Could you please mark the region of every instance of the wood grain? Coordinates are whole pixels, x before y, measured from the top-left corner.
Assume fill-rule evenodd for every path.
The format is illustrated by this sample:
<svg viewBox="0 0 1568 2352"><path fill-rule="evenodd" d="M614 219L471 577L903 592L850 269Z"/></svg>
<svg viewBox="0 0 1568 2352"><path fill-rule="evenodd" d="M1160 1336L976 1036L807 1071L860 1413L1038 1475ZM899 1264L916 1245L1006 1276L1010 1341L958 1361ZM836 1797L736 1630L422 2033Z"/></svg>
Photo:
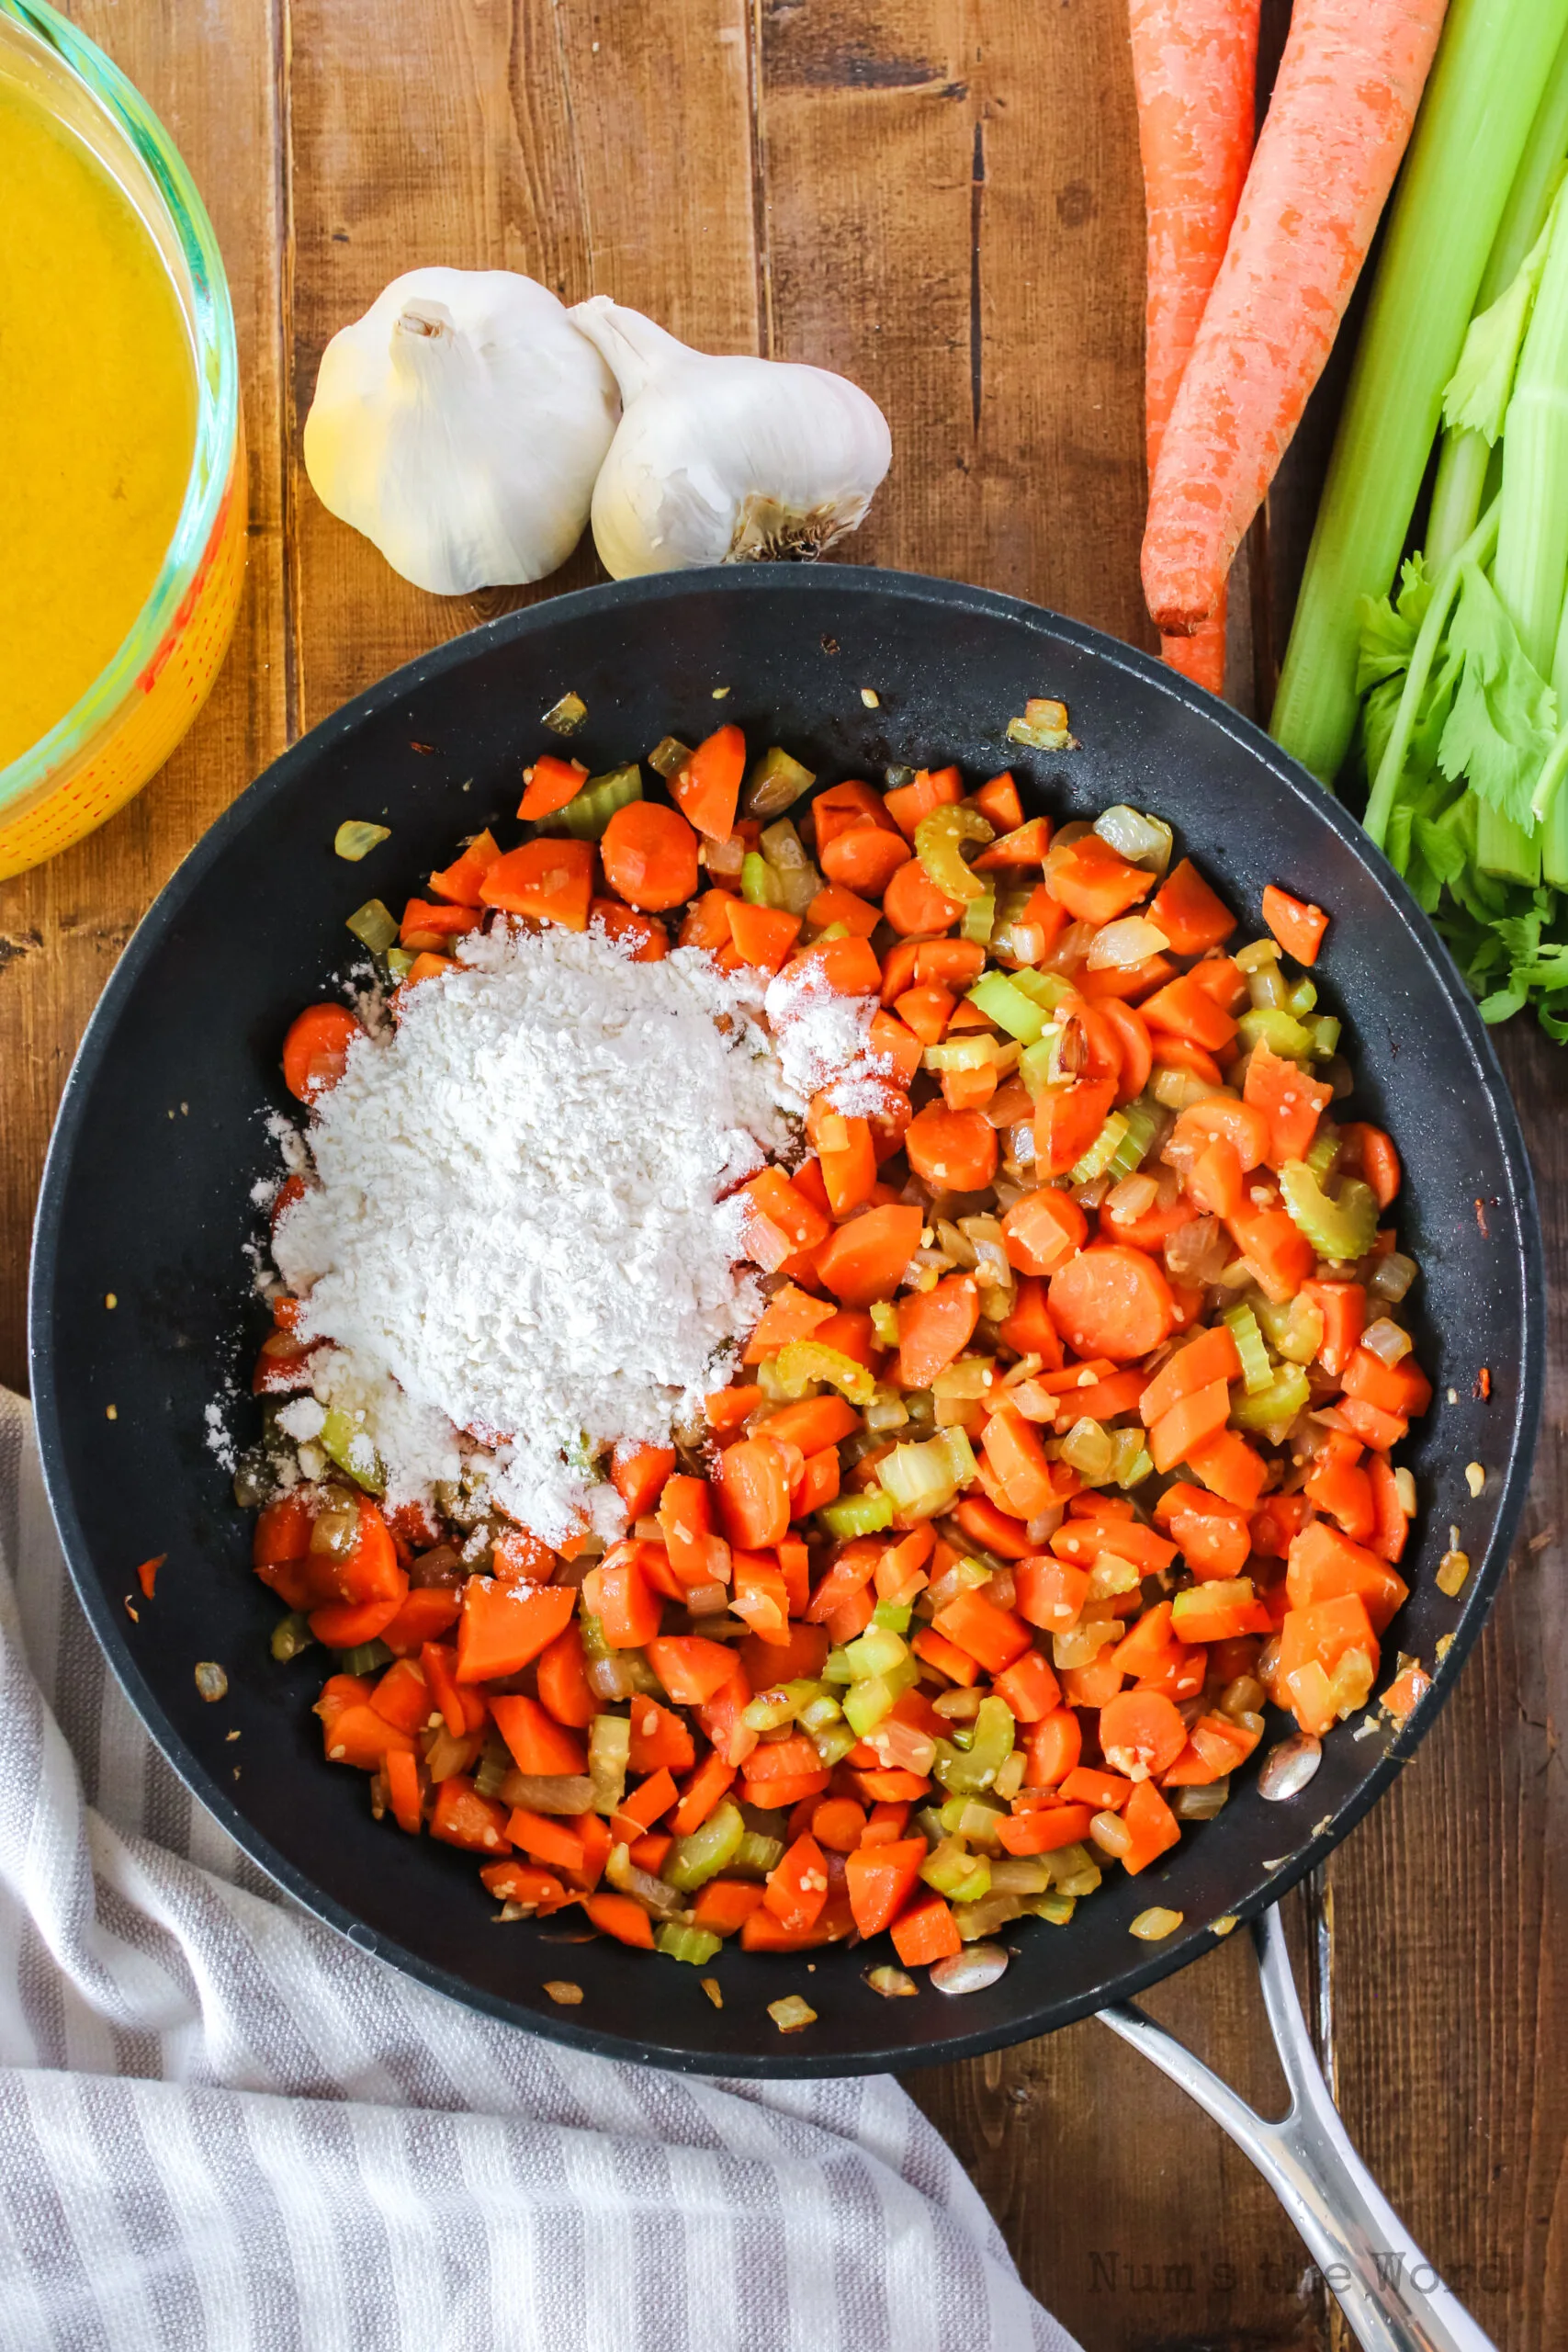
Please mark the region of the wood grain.
<svg viewBox="0 0 1568 2352"><path fill-rule="evenodd" d="M421 595L320 507L298 461L299 432L325 341L401 270L425 261L525 269L571 300L606 290L709 349L759 349L845 369L874 392L894 425L895 469L848 557L968 578L1040 600L1147 645L1135 566L1142 512L1142 217L1122 0L381 0L373 16L341 0L210 0L195 15L75 0L71 13L114 53L167 120L209 199L239 312L250 452L251 570L239 636L218 691L183 750L141 799L80 849L0 890L0 1377L22 1385L25 1244L49 1123L79 1030L133 922L191 841L287 739L400 662L502 608L599 576L590 546L537 588L447 602ZM1567 1992L1552 1931L1564 1912L1565 1804L1555 1728L1568 1665L1551 1592L1568 1525L1562 1444L1564 1335L1558 1309L1545 1438L1529 1521L1508 1587L1451 1706L1398 1786L1333 1860L1329 1983L1339 2091L1352 2132L1415 2232L1507 2352L1555 2352L1568 2334L1555 2195L1568 2131ZM1342 2334L1292 2231L1243 2158L1175 2090L1092 2022L1013 2052L911 2079L996 2211L1029 2282L1095 2352L1322 2352ZM1266 713L1337 396L1331 380L1308 419L1233 597L1235 693ZM1275 2081L1247 1950L1235 1942L1161 1990L1149 2007L1266 2106ZM1568 1085L1563 1056L1527 1032L1505 1042L1536 1155L1556 1295L1568 1295L1568 1188L1551 1162ZM1325 1915L1296 1904L1292 1932L1303 1952ZM1267 0L1269 53L1282 38L1284 0Z"/></svg>
<svg viewBox="0 0 1568 2352"><path fill-rule="evenodd" d="M282 535L281 320L278 219L282 190L277 18L253 0L210 0L197 12L120 9L110 0L73 0L66 12L127 71L171 130L205 196L222 249L236 316L243 372L251 521L246 586L229 661L192 732L154 782L102 830L45 866L0 885L0 1380L25 1388L25 1276L33 1205L56 1102L85 1020L144 907L209 822L284 746L286 739Z"/></svg>

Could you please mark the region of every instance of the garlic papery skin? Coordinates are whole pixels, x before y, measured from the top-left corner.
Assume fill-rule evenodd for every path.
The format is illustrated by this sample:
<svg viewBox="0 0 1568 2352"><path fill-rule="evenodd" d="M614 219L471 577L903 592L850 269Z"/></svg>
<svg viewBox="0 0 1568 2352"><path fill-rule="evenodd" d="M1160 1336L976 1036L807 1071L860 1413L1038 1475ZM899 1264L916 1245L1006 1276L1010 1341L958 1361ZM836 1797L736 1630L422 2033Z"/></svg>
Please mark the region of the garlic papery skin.
<svg viewBox="0 0 1568 2352"><path fill-rule="evenodd" d="M367 537L400 574L422 589L445 596L532 582L556 570L573 550L587 523L593 484L615 431L619 405L613 374L553 292L519 274L432 266L411 271L389 284L364 316L334 335L323 356L302 441L310 482L329 511Z"/></svg>
<svg viewBox="0 0 1568 2352"><path fill-rule="evenodd" d="M570 313L615 373L623 414L592 494L592 519L599 558L614 578L758 559L814 559L860 524L892 459L887 423L870 395L841 377L807 365L694 352L639 313L596 296Z"/></svg>

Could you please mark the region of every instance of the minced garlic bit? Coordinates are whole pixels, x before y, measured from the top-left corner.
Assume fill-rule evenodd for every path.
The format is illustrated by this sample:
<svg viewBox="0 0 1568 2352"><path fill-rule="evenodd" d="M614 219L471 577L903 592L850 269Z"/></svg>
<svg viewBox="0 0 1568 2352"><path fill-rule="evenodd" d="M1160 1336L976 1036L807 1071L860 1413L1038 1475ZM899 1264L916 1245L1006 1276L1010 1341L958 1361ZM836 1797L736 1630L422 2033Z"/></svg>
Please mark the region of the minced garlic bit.
<svg viewBox="0 0 1568 2352"><path fill-rule="evenodd" d="M1183 1926L1185 1915L1182 1911L1156 1905L1142 1911L1130 1923L1129 1932L1139 1939L1151 1941L1163 1939Z"/></svg>
<svg viewBox="0 0 1568 2352"><path fill-rule="evenodd" d="M1224 1915L1210 1922L1211 1931L1217 1937L1223 1938L1229 1935L1239 1923L1235 1915Z"/></svg>
<svg viewBox="0 0 1568 2352"><path fill-rule="evenodd" d="M1465 1465L1464 1476L1469 1491L1472 1498L1479 1498L1484 1489L1486 1474L1482 1464L1472 1461Z"/></svg>
<svg viewBox="0 0 1568 2352"><path fill-rule="evenodd" d="M860 690L860 697L865 707L874 709L880 707L880 696L874 689L863 686Z"/></svg>
<svg viewBox="0 0 1568 2352"><path fill-rule="evenodd" d="M722 2009L724 2005L722 1992L717 1981L712 1977L705 1977L700 1980L702 1989L716 2008Z"/></svg>
<svg viewBox="0 0 1568 2352"><path fill-rule="evenodd" d="M1451 1632L1438 1637L1435 1646L1435 1657L1439 1664L1444 1660L1454 1644L1455 1636Z"/></svg>
<svg viewBox="0 0 1568 2352"><path fill-rule="evenodd" d="M112 1310L118 1307L118 1295L112 1291L106 1294L104 1303L107 1309Z"/></svg>
<svg viewBox="0 0 1568 2352"><path fill-rule="evenodd" d="M718 700L727 698L730 692L729 686L726 685L712 689L712 699Z"/></svg>
<svg viewBox="0 0 1568 2352"><path fill-rule="evenodd" d="M799 1996L789 1996L768 2005L768 2012L781 2033L788 2034L801 2030L817 2021L817 2013Z"/></svg>
<svg viewBox="0 0 1568 2352"><path fill-rule="evenodd" d="M217 1662L204 1661L197 1664L194 1669L194 1678L199 1696L209 1703L221 1700L228 1691L228 1679L224 1668Z"/></svg>
<svg viewBox="0 0 1568 2352"><path fill-rule="evenodd" d="M106 1407L106 1418L111 1421L118 1419L118 1408L115 1404L111 1403Z"/></svg>
<svg viewBox="0 0 1568 2352"><path fill-rule="evenodd" d="M543 1989L554 2003L562 2006L579 2006L584 1998L582 1988L574 1982L560 1980L548 1980L544 1983Z"/></svg>
<svg viewBox="0 0 1568 2352"><path fill-rule="evenodd" d="M871 1988L885 1998L917 1996L919 1989L914 1980L904 1970L885 1964L868 1972L866 1980Z"/></svg>

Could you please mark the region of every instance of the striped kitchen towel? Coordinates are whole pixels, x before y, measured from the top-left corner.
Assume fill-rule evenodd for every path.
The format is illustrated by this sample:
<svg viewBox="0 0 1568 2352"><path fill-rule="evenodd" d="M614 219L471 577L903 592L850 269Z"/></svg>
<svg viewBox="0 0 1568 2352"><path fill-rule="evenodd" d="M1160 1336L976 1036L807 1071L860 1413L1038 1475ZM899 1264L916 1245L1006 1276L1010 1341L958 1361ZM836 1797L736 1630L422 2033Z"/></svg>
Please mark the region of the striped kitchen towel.
<svg viewBox="0 0 1568 2352"><path fill-rule="evenodd" d="M47 1511L27 1406L0 1390L0 2346L7 2352L1076 2352L1069 2337L1022 2289L994 2222L950 2151L891 2078L721 2085L583 2055L467 2011L355 1948L282 1897L178 1781L122 1699L73 1598Z"/></svg>

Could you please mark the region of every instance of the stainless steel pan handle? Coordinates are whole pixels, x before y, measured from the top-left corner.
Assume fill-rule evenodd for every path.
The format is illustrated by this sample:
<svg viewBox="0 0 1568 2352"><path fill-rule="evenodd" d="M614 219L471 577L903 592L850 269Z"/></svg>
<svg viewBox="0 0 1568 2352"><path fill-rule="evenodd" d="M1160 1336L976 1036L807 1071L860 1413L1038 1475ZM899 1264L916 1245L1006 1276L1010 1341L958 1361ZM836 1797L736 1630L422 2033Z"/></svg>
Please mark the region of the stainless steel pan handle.
<svg viewBox="0 0 1568 2352"><path fill-rule="evenodd" d="M1268 2179L1335 2293L1364 2352L1495 2352L1490 2339L1440 2279L1383 2196L1350 2142L1317 2064L1295 1988L1283 1928L1271 1907L1253 1926L1265 2006L1290 2093L1289 2111L1278 2121L1266 2120L1173 2036L1132 2004L1115 2004L1100 2012L1100 2019L1179 2085L1215 2120Z"/></svg>

